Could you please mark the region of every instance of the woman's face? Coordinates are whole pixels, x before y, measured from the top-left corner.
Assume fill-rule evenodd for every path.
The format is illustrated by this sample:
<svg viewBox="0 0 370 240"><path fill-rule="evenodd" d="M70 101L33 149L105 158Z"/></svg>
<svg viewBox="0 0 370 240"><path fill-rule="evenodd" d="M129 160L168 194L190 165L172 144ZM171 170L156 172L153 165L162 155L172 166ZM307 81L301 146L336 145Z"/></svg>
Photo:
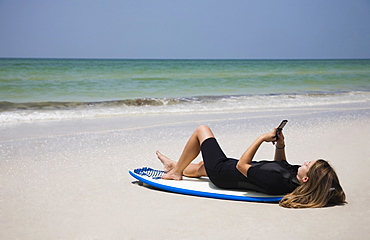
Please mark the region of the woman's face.
<svg viewBox="0 0 370 240"><path fill-rule="evenodd" d="M297 177L299 181L306 182L308 181L307 173L312 165L318 160L316 160L314 161L305 162L305 163L301 165L302 166L298 168Z"/></svg>

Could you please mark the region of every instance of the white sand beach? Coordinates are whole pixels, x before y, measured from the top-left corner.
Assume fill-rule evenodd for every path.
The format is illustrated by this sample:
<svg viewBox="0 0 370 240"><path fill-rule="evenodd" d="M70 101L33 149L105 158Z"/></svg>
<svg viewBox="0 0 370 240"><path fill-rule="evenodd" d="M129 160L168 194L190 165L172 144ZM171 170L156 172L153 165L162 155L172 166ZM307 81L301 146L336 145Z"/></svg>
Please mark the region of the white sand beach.
<svg viewBox="0 0 370 240"><path fill-rule="evenodd" d="M368 176L370 165L370 102L356 104L317 106L297 108L282 108L271 110L243 112L202 114L143 115L79 120L45 121L1 125L0 141L0 239L236 239L367 239L370 233L370 212L367 204L370 198ZM227 156L238 158L257 136L273 129L283 119L288 119L289 123L284 130L288 161L295 164L320 158L329 160L336 170L347 196L348 205L314 209L284 209L277 204L228 201L175 194L139 186L127 172L131 169L144 166L162 168L154 152L158 149L173 160L178 157L188 137L199 124L206 124L212 128ZM264 143L254 159L272 159L274 149L272 144Z"/></svg>

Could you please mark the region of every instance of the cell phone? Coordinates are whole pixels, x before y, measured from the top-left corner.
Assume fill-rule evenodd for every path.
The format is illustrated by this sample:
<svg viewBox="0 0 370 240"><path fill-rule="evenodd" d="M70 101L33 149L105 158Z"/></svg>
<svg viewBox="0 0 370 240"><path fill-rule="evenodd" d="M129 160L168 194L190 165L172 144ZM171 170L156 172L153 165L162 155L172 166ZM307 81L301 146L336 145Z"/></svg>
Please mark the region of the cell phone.
<svg viewBox="0 0 370 240"><path fill-rule="evenodd" d="M288 121L289 120L283 120L278 127L276 131L276 136L275 134L276 140L278 140L278 136Z"/></svg>

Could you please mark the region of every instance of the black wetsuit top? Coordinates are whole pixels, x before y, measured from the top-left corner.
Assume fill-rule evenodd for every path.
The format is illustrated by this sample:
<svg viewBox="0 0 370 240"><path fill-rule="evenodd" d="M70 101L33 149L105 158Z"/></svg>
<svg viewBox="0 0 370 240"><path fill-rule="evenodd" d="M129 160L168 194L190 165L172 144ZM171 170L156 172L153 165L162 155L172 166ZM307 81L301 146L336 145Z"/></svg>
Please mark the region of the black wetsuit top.
<svg viewBox="0 0 370 240"><path fill-rule="evenodd" d="M221 188L230 189L244 189L257 191L269 194L277 194L275 195L290 193L299 185L298 179L296 178L299 165L291 165L286 161L252 161L251 165L253 166L249 168L246 178L236 167L238 160L236 159L226 157L215 138L209 138L204 141L201 146L202 156L207 174L213 184Z"/></svg>

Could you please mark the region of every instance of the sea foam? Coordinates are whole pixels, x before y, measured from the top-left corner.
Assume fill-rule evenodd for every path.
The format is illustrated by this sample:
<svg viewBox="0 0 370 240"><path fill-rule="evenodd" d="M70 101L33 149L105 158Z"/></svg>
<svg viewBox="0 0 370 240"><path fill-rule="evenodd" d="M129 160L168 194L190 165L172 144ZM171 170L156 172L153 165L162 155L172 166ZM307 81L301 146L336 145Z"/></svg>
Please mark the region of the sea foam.
<svg viewBox="0 0 370 240"><path fill-rule="evenodd" d="M304 107L354 103L370 102L370 92L351 92L331 94L318 93L296 94L263 95L225 96L204 96L188 98L147 98L97 102L54 102L32 103L20 103L0 102L0 123L12 123L28 121L51 120L74 119L109 117L131 115L159 114L206 113L217 113L259 111L264 111L275 110L279 108L285 108Z"/></svg>

